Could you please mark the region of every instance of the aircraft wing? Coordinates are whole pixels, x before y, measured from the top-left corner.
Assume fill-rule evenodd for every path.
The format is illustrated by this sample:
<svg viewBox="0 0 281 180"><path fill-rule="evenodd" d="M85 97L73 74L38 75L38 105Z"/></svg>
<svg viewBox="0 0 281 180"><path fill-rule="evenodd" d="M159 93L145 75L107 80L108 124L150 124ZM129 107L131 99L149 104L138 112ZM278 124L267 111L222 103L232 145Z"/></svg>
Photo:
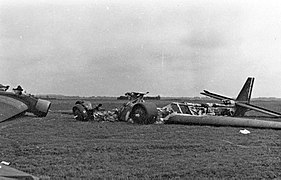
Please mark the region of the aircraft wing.
<svg viewBox="0 0 281 180"><path fill-rule="evenodd" d="M24 103L20 101L10 97L0 95L0 122L4 121L15 116L24 112L28 110L28 106Z"/></svg>
<svg viewBox="0 0 281 180"><path fill-rule="evenodd" d="M245 118L239 118L223 116L219 116L199 115L193 115L177 113L175 114L170 114L165 122L166 123L186 124L188 125L192 124L194 125L198 125L202 126L202 125L223 126L246 127L255 128L260 128L277 129L281 129L281 122L271 121L265 120L261 120Z"/></svg>
<svg viewBox="0 0 281 180"><path fill-rule="evenodd" d="M0 179L3 180L21 179L38 180L39 180L39 178L32 175L16 169L5 165L4 164L0 164Z"/></svg>
<svg viewBox="0 0 281 180"><path fill-rule="evenodd" d="M244 103L236 102L236 105L240 107L237 108L242 107L244 109L246 108L250 110L253 110L266 114L277 117L281 117L281 113L275 112L271 110L266 109L261 107L246 103Z"/></svg>
<svg viewBox="0 0 281 180"><path fill-rule="evenodd" d="M201 94L215 99L222 100L234 100L234 99L220 95L213 93L210 92L206 90L204 90L204 92L199 93Z"/></svg>

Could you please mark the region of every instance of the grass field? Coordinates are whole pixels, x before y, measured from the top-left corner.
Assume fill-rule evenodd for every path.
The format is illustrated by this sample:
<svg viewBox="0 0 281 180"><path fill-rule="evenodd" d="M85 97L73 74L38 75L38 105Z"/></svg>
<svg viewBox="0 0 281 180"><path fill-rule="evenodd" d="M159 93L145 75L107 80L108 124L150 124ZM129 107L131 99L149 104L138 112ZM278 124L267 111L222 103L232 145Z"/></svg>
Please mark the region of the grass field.
<svg viewBox="0 0 281 180"><path fill-rule="evenodd" d="M39 177L50 177L50 179L281 179L281 131L275 130L246 128L252 133L245 135L238 133L243 128L228 127L194 126L165 124L155 125L138 125L121 122L76 122L71 115L58 113L59 110L70 110L76 100L52 100L51 112L45 118L38 118L31 115L0 123L0 150L1 160L11 162L11 166ZM107 110L121 106L125 101L110 100L91 100L93 104L102 103ZM256 101L255 104L281 112L281 101ZM154 101L159 106L163 106L171 101ZM259 114L249 113L249 116L259 116Z"/></svg>

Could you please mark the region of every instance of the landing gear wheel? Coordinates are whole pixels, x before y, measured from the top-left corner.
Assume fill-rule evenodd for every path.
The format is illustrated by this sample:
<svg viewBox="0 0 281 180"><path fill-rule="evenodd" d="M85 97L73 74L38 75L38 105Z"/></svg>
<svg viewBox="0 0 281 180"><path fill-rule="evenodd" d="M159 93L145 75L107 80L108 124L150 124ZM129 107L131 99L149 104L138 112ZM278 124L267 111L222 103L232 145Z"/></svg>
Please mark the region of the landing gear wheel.
<svg viewBox="0 0 281 180"><path fill-rule="evenodd" d="M83 113L77 108L76 107L73 111L74 117L76 120L81 121L86 121L86 118L85 118Z"/></svg>

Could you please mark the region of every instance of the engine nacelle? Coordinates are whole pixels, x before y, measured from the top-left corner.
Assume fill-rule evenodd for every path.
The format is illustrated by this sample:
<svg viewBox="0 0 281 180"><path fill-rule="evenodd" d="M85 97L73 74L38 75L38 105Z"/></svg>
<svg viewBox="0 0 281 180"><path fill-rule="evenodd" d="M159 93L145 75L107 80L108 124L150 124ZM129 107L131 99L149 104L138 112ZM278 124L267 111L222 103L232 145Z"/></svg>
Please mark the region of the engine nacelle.
<svg viewBox="0 0 281 180"><path fill-rule="evenodd" d="M38 116L41 117L45 117L47 115L51 105L51 102L47 101L48 100L39 99L38 100L35 106L35 111L33 113Z"/></svg>

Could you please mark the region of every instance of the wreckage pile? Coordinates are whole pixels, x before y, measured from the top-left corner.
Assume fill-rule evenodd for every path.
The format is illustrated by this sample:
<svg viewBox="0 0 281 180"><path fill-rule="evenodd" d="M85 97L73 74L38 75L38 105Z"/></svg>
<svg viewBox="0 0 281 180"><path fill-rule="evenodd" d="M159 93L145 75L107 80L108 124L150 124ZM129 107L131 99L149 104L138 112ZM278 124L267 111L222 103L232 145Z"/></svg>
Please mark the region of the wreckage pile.
<svg viewBox="0 0 281 180"><path fill-rule="evenodd" d="M77 101L73 109L74 118L81 121L110 121L108 122L122 121L135 123L142 124L151 124L155 123L159 124L163 123L169 119L170 115L178 113L192 115L230 115L230 113L224 113L230 109L223 108L225 109L218 109L219 106L215 104L199 104L183 102L182 103L174 102L167 105L161 108L157 107L154 103L146 102L144 100L144 95L148 94L148 92L144 93L136 92L128 92L124 94L128 97L129 101L122 106L111 111L105 111L102 107L101 109L102 104L98 104L94 109L90 101Z"/></svg>
<svg viewBox="0 0 281 180"><path fill-rule="evenodd" d="M101 122L99 121L106 121L113 122L118 121L118 113L117 115L116 111L100 111L98 112L94 112L93 115L93 119L92 117L93 121Z"/></svg>
<svg viewBox="0 0 281 180"><path fill-rule="evenodd" d="M190 103L181 103L173 102L161 108L157 108L157 114L155 124L161 124L168 120L170 116L174 114L179 113L194 115L224 115L223 111L216 108L215 109L213 105L200 104ZM133 104L126 103L123 107L114 109L110 111L106 111L103 109L98 108L94 108L95 110L93 114L92 118L88 119L91 121L95 121L99 122L104 121L114 122L119 121L124 121L124 119L120 118L124 110L128 106L132 106ZM126 116L125 121L127 122L134 123L133 119L129 116L129 112ZM96 107L100 107L101 105L100 104Z"/></svg>
<svg viewBox="0 0 281 180"><path fill-rule="evenodd" d="M178 113L183 114L194 115L198 116L202 115L229 116L232 114L229 108L225 108L221 109L215 104L209 104L211 103L203 104L183 102L181 103L173 102L161 108L157 107L151 103L143 103L142 94L133 98L122 106L123 107L116 108L110 111L106 111L105 109L101 108L102 104L98 104L97 106L93 108L91 102L87 101L77 101L73 108L74 118L81 121L98 121L96 122L107 121L111 122L122 121L134 123L149 124L157 123L155 124L161 124L168 120L170 116ZM145 119L149 118L153 120L148 121ZM138 104L138 108L133 108Z"/></svg>
<svg viewBox="0 0 281 180"><path fill-rule="evenodd" d="M237 113L237 107L232 103L223 104L207 103L199 104L184 102L173 102L161 108L157 108L155 104L150 102L144 102L143 97L146 93L131 92L124 94L128 96L129 101L119 108L112 111L106 111L101 109L101 103L93 109L90 102L83 102L77 101L76 105L73 108L73 112L75 119L82 121L87 121L91 120L96 121L111 121L109 122L122 121L140 124L153 124L174 123L206 125L238 126L245 127L255 127L268 128L281 129L281 123L258 120L255 120L243 118L234 118L235 115L244 115L245 112ZM278 115L278 113L274 113L274 115ZM245 108L241 110L245 111ZM267 112L273 113L267 110ZM230 117L223 117L228 116Z"/></svg>

